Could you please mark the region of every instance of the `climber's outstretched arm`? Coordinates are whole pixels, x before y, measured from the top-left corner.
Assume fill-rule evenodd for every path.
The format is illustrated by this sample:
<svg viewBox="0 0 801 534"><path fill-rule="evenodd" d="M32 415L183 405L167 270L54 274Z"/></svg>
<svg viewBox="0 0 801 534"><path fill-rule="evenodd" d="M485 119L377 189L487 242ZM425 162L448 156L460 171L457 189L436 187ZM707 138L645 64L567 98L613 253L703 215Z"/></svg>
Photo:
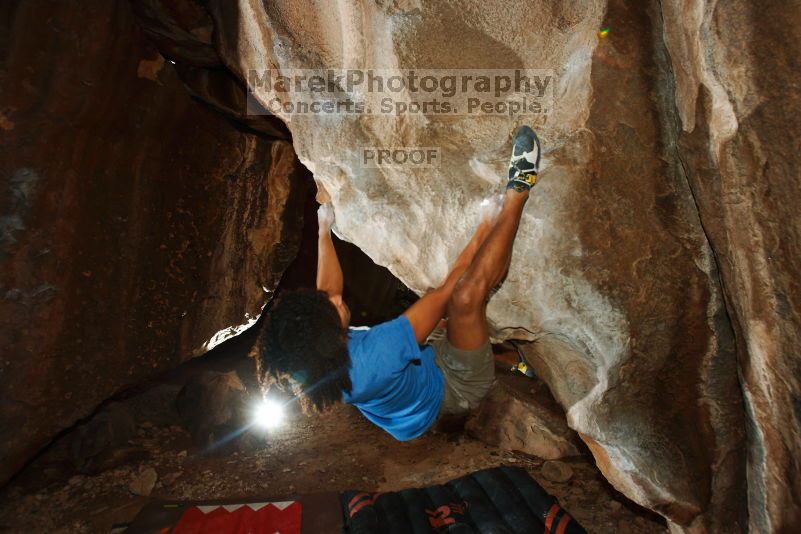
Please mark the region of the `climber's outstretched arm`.
<svg viewBox="0 0 801 534"><path fill-rule="evenodd" d="M334 219L334 213L330 202L320 206L318 210L318 260L316 284L318 289L327 293L330 298L341 298L344 284L342 270L334 246L331 235L331 229Z"/></svg>
<svg viewBox="0 0 801 534"><path fill-rule="evenodd" d="M422 346L444 316L450 296L450 290L444 285L440 287L430 291L406 310L403 314L409 321L414 332L417 343Z"/></svg>

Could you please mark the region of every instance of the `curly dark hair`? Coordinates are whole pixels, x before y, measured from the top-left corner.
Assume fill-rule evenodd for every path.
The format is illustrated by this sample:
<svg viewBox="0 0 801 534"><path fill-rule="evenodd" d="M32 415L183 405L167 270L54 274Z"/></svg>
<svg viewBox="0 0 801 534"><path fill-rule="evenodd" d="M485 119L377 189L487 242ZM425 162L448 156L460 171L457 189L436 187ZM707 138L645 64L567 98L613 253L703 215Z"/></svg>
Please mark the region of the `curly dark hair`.
<svg viewBox="0 0 801 534"><path fill-rule="evenodd" d="M325 292L303 288L284 292L278 298L267 315L261 335L261 349L257 356L257 375L263 389L274 386L284 393L291 393L298 397L304 411L308 413L313 409L320 411L342 400L342 391L350 393L352 386L349 375L350 358L347 346L347 333L341 322L339 314Z"/></svg>

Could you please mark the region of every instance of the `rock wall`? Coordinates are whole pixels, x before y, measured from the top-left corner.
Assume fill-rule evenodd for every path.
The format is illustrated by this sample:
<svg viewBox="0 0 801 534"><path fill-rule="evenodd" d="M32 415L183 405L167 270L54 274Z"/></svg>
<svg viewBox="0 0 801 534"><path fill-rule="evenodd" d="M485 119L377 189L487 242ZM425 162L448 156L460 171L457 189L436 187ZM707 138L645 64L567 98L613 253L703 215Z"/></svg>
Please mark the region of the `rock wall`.
<svg viewBox="0 0 801 534"><path fill-rule="evenodd" d="M92 412L98 404L122 388L136 384L214 346L255 321L286 266L296 254L301 213L308 180L287 141L271 141L265 135L239 127L189 96L173 65L157 52L138 26L130 3L123 0L55 2L22 0L0 6L0 177L4 191L0 201L0 476L3 482L57 433Z"/></svg>
<svg viewBox="0 0 801 534"><path fill-rule="evenodd" d="M801 225L796 204L801 197L799 170L801 118L795 111L801 104L801 95L797 89L801 79L801 11L782 1L757 1L664 3L665 36L675 77L675 99L680 118L679 154L704 226L717 258L729 314L737 340L738 358L748 424L748 501L749 523L753 532L792 532L801 524L801 371L800 289L797 274L801 268Z"/></svg>
<svg viewBox="0 0 801 534"><path fill-rule="evenodd" d="M553 108L547 116L303 116L283 114L299 156L331 194L337 215L336 231L419 292L438 284L477 223L479 201L502 186L511 130L528 121L540 132L545 148L541 181L526 209L508 279L489 305L495 337L533 339L532 359L608 479L627 496L667 517L673 529L696 532L783 531L798 523L799 400L797 286L793 277L799 260L799 233L792 201L798 199L798 118L787 116L797 103L798 49L798 13L786 14L781 2L642 2L627 0L501 2L331 1L211 1L219 52L230 69L245 81L250 71L335 68L378 69L552 69L557 81ZM366 168L358 163L362 147L440 147L442 165L437 168ZM262 105L287 95L269 91L259 95Z"/></svg>

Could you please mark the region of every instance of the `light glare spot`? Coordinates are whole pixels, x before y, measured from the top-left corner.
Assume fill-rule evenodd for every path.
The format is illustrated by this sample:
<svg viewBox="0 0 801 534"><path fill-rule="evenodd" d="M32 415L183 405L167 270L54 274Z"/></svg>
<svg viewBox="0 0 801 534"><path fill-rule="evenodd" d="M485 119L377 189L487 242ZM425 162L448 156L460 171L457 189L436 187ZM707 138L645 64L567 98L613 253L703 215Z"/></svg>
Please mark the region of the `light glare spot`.
<svg viewBox="0 0 801 534"><path fill-rule="evenodd" d="M257 426L264 429L270 429L275 428L281 425L284 419L284 407L276 401L265 399L256 405L253 411L253 423Z"/></svg>

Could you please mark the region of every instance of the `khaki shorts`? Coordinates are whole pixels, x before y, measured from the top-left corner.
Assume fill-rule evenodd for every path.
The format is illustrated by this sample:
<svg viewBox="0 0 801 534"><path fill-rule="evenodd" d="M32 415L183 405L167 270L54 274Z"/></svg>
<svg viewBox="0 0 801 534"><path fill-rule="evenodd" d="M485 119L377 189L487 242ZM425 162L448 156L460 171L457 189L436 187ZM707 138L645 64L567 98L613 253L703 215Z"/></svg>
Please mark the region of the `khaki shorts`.
<svg viewBox="0 0 801 534"><path fill-rule="evenodd" d="M466 351L455 348L448 342L444 329L438 329L429 337L428 342L432 347L436 356L436 364L444 375L445 389L440 415L462 415L477 407L489 390L494 381L495 375L494 358L489 340L482 346L473 350Z"/></svg>

